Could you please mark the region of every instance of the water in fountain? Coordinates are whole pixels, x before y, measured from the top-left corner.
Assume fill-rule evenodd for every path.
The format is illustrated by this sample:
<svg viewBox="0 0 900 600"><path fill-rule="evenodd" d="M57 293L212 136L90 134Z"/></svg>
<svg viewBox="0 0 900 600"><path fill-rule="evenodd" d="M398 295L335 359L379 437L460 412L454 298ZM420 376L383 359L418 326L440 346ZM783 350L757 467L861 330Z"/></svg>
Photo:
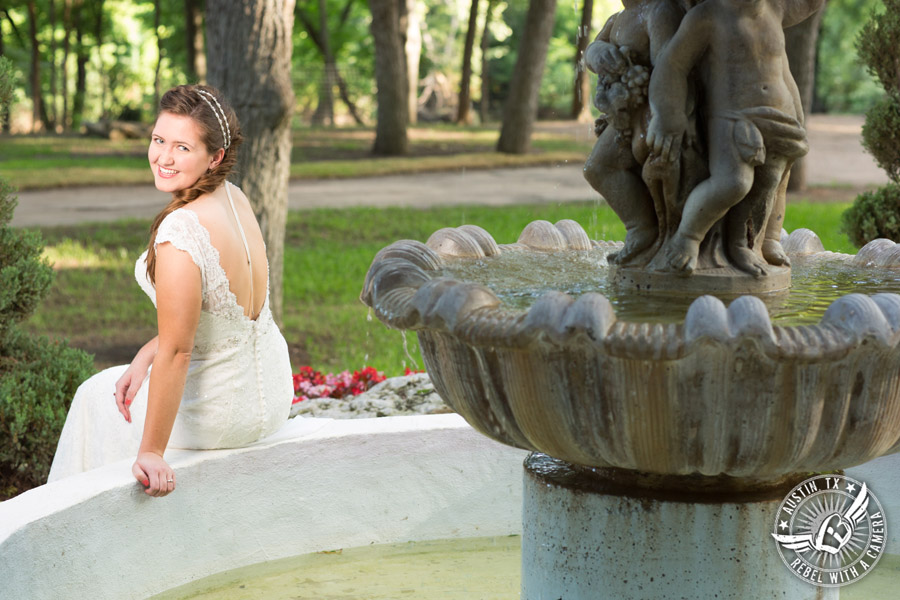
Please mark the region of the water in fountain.
<svg viewBox="0 0 900 600"><path fill-rule="evenodd" d="M509 309L527 309L541 295L551 290L563 291L574 297L591 292L601 293L611 301L618 318L627 321L660 322L681 322L695 296L668 293L664 295L643 294L632 290L619 288L608 280L607 250L598 248L588 252L556 252L548 253L511 251L478 260L445 259L444 275L451 278L479 283L491 289ZM872 267L860 268L849 264L838 256L793 257L792 286L789 291L757 295L765 302L774 325L805 325L817 323L832 302L849 293L873 294L887 292L900 293L900 272L894 269ZM733 298L722 297L726 303Z"/></svg>

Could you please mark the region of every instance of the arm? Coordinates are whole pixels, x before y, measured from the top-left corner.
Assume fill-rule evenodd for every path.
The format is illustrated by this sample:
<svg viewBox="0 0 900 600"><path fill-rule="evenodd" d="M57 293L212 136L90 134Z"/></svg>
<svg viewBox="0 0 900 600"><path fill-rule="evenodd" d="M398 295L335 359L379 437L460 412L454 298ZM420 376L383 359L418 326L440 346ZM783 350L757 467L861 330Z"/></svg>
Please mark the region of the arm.
<svg viewBox="0 0 900 600"><path fill-rule="evenodd" d="M174 473L163 457L181 400L201 309L201 272L187 253L179 250L168 242L157 245L156 289L159 336L158 347L150 377L150 390L142 440L133 472L138 481L147 486L146 493L156 496L166 495L175 488L166 481L174 478Z"/></svg>
<svg viewBox="0 0 900 600"><path fill-rule="evenodd" d="M664 47L674 36L684 15L684 11L672 2L666 0L657 3L649 15L647 25L648 36L650 41L650 53L651 65L656 65L658 57Z"/></svg>
<svg viewBox="0 0 900 600"><path fill-rule="evenodd" d="M614 71L624 64L625 60L615 45L610 42L610 35L619 13L616 13L610 17L593 42L589 45L584 54L584 61L587 68L591 71L597 74L601 74L607 71Z"/></svg>
<svg viewBox="0 0 900 600"><path fill-rule="evenodd" d="M787 28L800 23L805 20L821 8L824 4L825 0L782 0L783 8L782 28Z"/></svg>
<svg viewBox="0 0 900 600"><path fill-rule="evenodd" d="M681 141L687 127L687 116L685 112L688 90L688 76L708 47L714 16L700 9L707 5L701 4L686 15L674 36L665 46L651 75L649 90L649 101L652 115L647 134L647 143L653 153L673 161L680 149Z"/></svg>
<svg viewBox="0 0 900 600"><path fill-rule="evenodd" d="M129 366L117 382L115 388L115 396L118 409L127 422L131 423L130 407L138 390L145 380L147 372L155 357L158 347L158 335L140 349Z"/></svg>

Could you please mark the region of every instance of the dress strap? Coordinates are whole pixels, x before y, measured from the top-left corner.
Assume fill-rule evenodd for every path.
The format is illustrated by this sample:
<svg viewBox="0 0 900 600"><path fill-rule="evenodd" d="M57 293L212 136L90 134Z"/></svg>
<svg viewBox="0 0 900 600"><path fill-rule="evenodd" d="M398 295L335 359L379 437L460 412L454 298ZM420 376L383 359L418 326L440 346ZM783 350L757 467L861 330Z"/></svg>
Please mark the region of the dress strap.
<svg viewBox="0 0 900 600"><path fill-rule="evenodd" d="M253 300L253 290L254 286L251 256L249 246L244 231L237 213L235 207L229 186L229 182L225 181L225 187L226 193L241 236L247 257L248 266L250 273L250 306L249 310L252 319L254 314L255 306Z"/></svg>

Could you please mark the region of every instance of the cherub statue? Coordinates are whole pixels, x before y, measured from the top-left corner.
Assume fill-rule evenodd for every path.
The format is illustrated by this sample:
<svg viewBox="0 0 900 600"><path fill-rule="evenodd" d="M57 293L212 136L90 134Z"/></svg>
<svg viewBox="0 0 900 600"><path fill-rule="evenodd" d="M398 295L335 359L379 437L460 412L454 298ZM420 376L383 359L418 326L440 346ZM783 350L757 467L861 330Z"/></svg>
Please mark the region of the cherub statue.
<svg viewBox="0 0 900 600"><path fill-rule="evenodd" d="M666 268L686 275L695 270L700 244L715 223L726 217L727 253L735 266L756 276L766 275L767 264L787 264L787 259L779 242L780 227L769 227L773 214L780 225L788 173L794 160L808 152L798 89L788 68L783 29L802 21L821 7L824 0L705 0L687 13L674 36L659 55L650 81L649 98L652 116L647 132L647 142L653 153L670 162L678 157L689 121L684 109L693 72L698 74L703 98L709 160L709 177L694 188L684 203L680 224L662 248ZM757 247L760 236L765 236L761 248Z"/></svg>
<svg viewBox="0 0 900 600"><path fill-rule="evenodd" d="M624 248L614 260L624 263L653 245L659 237L659 226L650 192L642 178L642 166L650 152L644 140L648 115L647 92L651 70L661 50L675 33L684 14L684 8L675 0L623 0L624 9L610 18L585 53L585 63L588 69L599 75L595 105L604 114L597 122L598 139L584 167L585 179L603 196L625 225L627 232Z"/></svg>

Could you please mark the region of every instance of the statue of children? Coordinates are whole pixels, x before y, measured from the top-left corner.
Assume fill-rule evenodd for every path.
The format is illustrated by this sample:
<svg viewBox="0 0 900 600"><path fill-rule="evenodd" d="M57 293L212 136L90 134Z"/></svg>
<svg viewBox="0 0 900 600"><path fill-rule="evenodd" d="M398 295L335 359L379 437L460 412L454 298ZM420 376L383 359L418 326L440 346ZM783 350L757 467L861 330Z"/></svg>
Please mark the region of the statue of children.
<svg viewBox="0 0 900 600"><path fill-rule="evenodd" d="M799 23L820 8L824 0L704 0L686 14L673 38L660 55L650 83L649 95L652 114L646 140L653 153L671 161L678 156L687 124L684 108L691 73L698 72L702 89L707 132L710 176L694 188L686 200L679 227L663 248L665 263L669 269L687 274L695 269L700 243L712 226L743 200L764 203L764 207L745 207L743 214L755 216L756 231L765 226L793 160L805 154L808 149L798 89L788 68L783 28ZM758 258L747 239L753 232L728 242L731 259L742 269L758 276L765 274L766 263L783 264L787 259L773 234L767 234L763 247L764 261Z"/></svg>
<svg viewBox="0 0 900 600"><path fill-rule="evenodd" d="M623 0L624 9L610 18L585 52L586 68L599 75L595 106L605 115L598 120L598 139L584 167L584 176L594 189L599 192L624 223L627 232L624 248L614 260L623 263L651 246L658 238L658 224L651 196L641 176L642 166L649 152L644 140L649 73L660 51L674 34L685 12L676 0Z"/></svg>

